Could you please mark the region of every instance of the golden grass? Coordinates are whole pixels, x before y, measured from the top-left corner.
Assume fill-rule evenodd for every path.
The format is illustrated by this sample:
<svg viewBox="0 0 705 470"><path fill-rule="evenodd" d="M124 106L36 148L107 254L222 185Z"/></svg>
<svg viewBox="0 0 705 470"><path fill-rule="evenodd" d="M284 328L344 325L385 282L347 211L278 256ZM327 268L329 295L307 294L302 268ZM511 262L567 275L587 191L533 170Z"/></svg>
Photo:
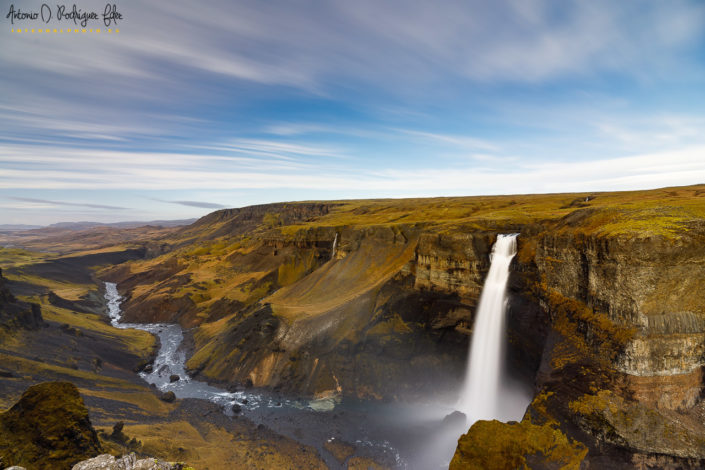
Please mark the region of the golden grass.
<svg viewBox="0 0 705 470"><path fill-rule="evenodd" d="M3 268L18 267L30 264L34 264L42 261L49 257L55 255L52 253L42 253L30 251L22 249L8 248L0 248L0 267Z"/></svg>
<svg viewBox="0 0 705 470"><path fill-rule="evenodd" d="M187 275L191 278L188 283L178 286L170 285L171 277L135 286L131 292L132 299L147 295L154 296L162 295L174 298L188 297L196 304L199 311L207 311L211 304L221 299L236 300L248 305L264 297L271 286L257 285L257 282L267 275L269 271L249 270L245 273L234 270L226 259L236 253L243 255L252 251L257 245L251 244L245 245L242 240L231 241L219 240L215 242L185 247L149 260L137 260L126 263L131 272L144 272L161 269L169 263L174 266L179 275Z"/></svg>
<svg viewBox="0 0 705 470"><path fill-rule="evenodd" d="M612 235L626 234L644 236L665 235L671 237L680 237L686 231L688 222L705 219L705 185L641 191L493 196L384 200L329 201L340 204L333 207L329 214L308 222L281 227L281 233L291 237L301 230L321 226L331 227L404 224L409 225L420 224L439 227L449 224L486 227L490 221L492 226L512 225L556 221L576 211L591 211L577 226L587 234Z"/></svg>
<svg viewBox="0 0 705 470"><path fill-rule="evenodd" d="M320 265L320 251L315 248L297 249L298 255L281 248L278 256L265 255L264 240L276 239L286 247L297 240L326 237L331 230L321 232L316 229L333 229L379 227L415 226L427 232L450 233L480 230L519 230L526 224L534 224L535 229L589 236L664 237L671 239L689 236L690 226L705 221L705 185L647 191L406 199L329 201L331 209L328 214L290 225L281 225L285 217L279 217L277 223L263 223L252 228L247 237L241 235L208 240L208 234L217 231L225 222L202 226L189 234L205 241L189 244L151 260L140 260L127 263L133 273L170 269L180 275L190 275L190 281L180 286L173 286L173 276L137 285L131 293L133 299L152 296L189 297L195 304L199 320L207 320L211 305L221 299L236 300L248 306L258 301L270 302L277 316L292 320L329 311L378 286L399 270L413 255L413 244L386 246L362 247L345 258ZM523 248L518 257L525 262L533 258L536 248L534 243ZM263 277L273 272L277 275L276 284L262 282ZM252 250L262 250L262 256L253 256ZM174 244L186 242L173 237ZM277 286L278 291L266 297ZM275 219L270 213L269 222Z"/></svg>
<svg viewBox="0 0 705 470"><path fill-rule="evenodd" d="M353 457L348 460L347 465L347 470L389 470L389 467L381 465L374 461L368 458L362 457Z"/></svg>
<svg viewBox="0 0 705 470"><path fill-rule="evenodd" d="M393 276L413 257L415 243L399 244L376 244L372 242L364 242L359 249L340 260L330 261L298 282L282 288L264 300L271 303L274 313L290 321L307 316L314 316L334 309L378 287Z"/></svg>
<svg viewBox="0 0 705 470"><path fill-rule="evenodd" d="M78 313L52 305L45 301L45 298L29 298L28 300L35 302L40 303L42 310L42 315L45 320L65 324L100 335L107 336L117 339L123 343L126 350L140 357L145 358L149 357L156 344L156 338L150 333L142 330L132 329L119 329L115 328L106 321L106 317L100 315L85 313Z"/></svg>
<svg viewBox="0 0 705 470"><path fill-rule="evenodd" d="M209 424L199 426L200 430L187 421L168 422L144 425L129 425L124 427L124 433L142 442L142 452L169 461L183 461L200 470L214 470L226 468L237 469L251 469L298 468L323 469L327 468L322 461L314 456L311 449L306 453L294 452L294 448L298 451L300 445L291 443L280 445L274 442L249 438L244 434L234 435L222 428Z"/></svg>
<svg viewBox="0 0 705 470"><path fill-rule="evenodd" d="M50 364L44 360L33 360L3 353L0 353L0 361L7 369L20 371L24 378L29 378L35 382L53 380L85 380L98 386L112 387L139 390L143 388L130 382L102 375L97 373L79 370L68 367L58 365Z"/></svg>
<svg viewBox="0 0 705 470"><path fill-rule="evenodd" d="M95 290L96 286L92 284L80 284L60 281L42 277L38 275L27 274L23 272L2 274L3 276L10 280L29 283L37 286L41 286L53 291L62 298L69 300L78 300L92 290Z"/></svg>
<svg viewBox="0 0 705 470"><path fill-rule="evenodd" d="M93 388L79 388L82 395L96 397L120 402L139 407L143 411L145 416L154 417L165 417L177 406L174 404L168 404L157 397L154 392L145 387L141 389L129 390L97 390Z"/></svg>

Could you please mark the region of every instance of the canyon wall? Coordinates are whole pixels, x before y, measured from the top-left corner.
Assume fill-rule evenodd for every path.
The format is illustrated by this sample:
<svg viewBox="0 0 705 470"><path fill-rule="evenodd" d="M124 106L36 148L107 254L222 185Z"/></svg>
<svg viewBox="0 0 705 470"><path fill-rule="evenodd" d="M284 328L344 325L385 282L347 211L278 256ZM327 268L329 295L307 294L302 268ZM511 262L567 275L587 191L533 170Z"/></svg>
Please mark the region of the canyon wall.
<svg viewBox="0 0 705 470"><path fill-rule="evenodd" d="M212 380L246 382L249 378L255 385L277 387L285 382L292 392L320 393L313 377L291 382L290 368L326 370L330 376L323 383L356 383L360 369L356 366L335 372L323 356L355 356L360 346L397 355L412 342L431 347L421 355L445 357L451 365L446 371L461 372L475 305L481 290L496 232L462 228L441 232L421 226L390 225L358 227L318 227L284 235L269 232L253 236L246 249L229 254L219 268L237 272L250 291L257 291L256 298L228 300L228 290L204 312L190 291L178 296L183 287L198 284L183 262L169 255L141 273L118 273L121 290L128 292L125 318L129 321L177 321L186 327L196 327L196 354L190 365ZM554 232L535 226L519 227L519 251L510 283L509 327L518 369L537 369L553 319L548 299L551 295L573 300L611 322L611 327L627 329L634 333L613 359L613 366L636 396L668 408L691 407L698 398L705 348L704 298L699 293L705 278L705 255L697 237L675 243L661 238L608 238L589 236L563 228ZM271 330L266 341L287 348L265 354L244 328L253 326L247 318L257 310L263 330ZM226 355L232 365L241 360L226 349L232 342L241 343L252 367L213 367ZM228 341L219 340L223 350L217 354L197 354L211 336L221 337L228 329ZM656 384L663 388L671 376L681 391L671 391L667 398L648 391ZM372 396L384 396L373 382L343 390L369 390ZM588 324L580 325L588 342L598 337ZM296 363L301 348L311 360ZM245 211L245 222L257 225L251 213ZM278 218L295 220L304 210ZM242 332L243 338L232 337L234 329ZM259 209L260 219L272 212ZM332 252L333 240L337 237L336 253ZM305 391L295 389L306 381ZM230 226L218 218L220 226Z"/></svg>
<svg viewBox="0 0 705 470"><path fill-rule="evenodd" d="M654 402L657 406L671 409L686 408L696 404L702 389L702 369L705 364L705 296L700 294L705 286L705 247L696 232L676 241L660 238L611 238L603 239L575 234L546 235L537 242L534 260L540 281L545 287L556 291L565 297L578 300L591 309L605 314L615 325L633 329L634 335L616 357L613 364L616 371L622 374L626 385L639 399Z"/></svg>

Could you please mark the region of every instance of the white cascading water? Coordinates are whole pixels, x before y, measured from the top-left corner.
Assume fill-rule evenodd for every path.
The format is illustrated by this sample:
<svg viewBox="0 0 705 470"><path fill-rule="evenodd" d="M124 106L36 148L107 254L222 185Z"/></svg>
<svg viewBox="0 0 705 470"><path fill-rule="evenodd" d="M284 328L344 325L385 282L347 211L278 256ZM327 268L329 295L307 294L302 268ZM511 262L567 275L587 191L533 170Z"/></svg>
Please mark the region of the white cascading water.
<svg viewBox="0 0 705 470"><path fill-rule="evenodd" d="M333 243L332 248L331 260L335 259L336 255L336 251L338 235L336 232Z"/></svg>
<svg viewBox="0 0 705 470"><path fill-rule="evenodd" d="M465 413L469 424L482 419L501 419L503 414L498 406L504 372L505 326L505 315L507 304L506 290L509 277L509 266L516 253L516 238L518 234L498 235L491 254L491 265L484 284L477 310L474 324L465 382L457 407L459 411Z"/></svg>

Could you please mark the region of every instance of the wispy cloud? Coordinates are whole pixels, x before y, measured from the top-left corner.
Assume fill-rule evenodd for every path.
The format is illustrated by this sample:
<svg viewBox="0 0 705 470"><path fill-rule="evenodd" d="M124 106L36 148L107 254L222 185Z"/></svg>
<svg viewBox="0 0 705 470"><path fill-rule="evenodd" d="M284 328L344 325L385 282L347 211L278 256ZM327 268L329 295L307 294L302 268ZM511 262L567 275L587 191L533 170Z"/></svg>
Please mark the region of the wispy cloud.
<svg viewBox="0 0 705 470"><path fill-rule="evenodd" d="M198 201L176 200L172 200L154 199L155 201L174 204L178 204L180 205L199 208L218 209L225 208L226 206L219 204L215 203Z"/></svg>
<svg viewBox="0 0 705 470"><path fill-rule="evenodd" d="M284 140L273 140L242 138L240 139L232 139L213 144L199 145L191 146L196 149L217 150L287 160L292 160L315 157L349 158L340 148L329 147L311 143L292 142Z"/></svg>
<svg viewBox="0 0 705 470"><path fill-rule="evenodd" d="M262 3L256 0L236 2L217 0L201 6L195 16L192 3L185 0L157 0L145 5L122 4L129 33L118 38L106 35L86 37L60 36L31 41L22 35L6 34L0 60L11 73L0 78L2 88L14 90L1 100L0 116L9 135L39 130L98 140L148 134L178 134L175 124L164 119L141 119L159 108L186 116L219 100L237 105L251 101L250 84L301 90L309 96L346 98L354 106L391 107L390 96L454 100L472 93L475 82L534 83L576 76L589 78L604 72L661 79L674 70L692 75L702 72L702 64L694 64L683 57L691 43L701 37L705 6L700 2L679 1L647 4L616 3L611 1L519 2L448 1L441 6L405 1L335 1L322 8L285 2ZM214 83L216 87L193 87L202 79ZM100 8L99 0L89 0L85 7ZM295 128L278 127L277 133L297 132Z"/></svg>
<svg viewBox="0 0 705 470"><path fill-rule="evenodd" d="M314 172L306 169L272 168L267 172L252 168L246 169L230 166L191 167L184 165L164 166L140 163L144 156L126 154L114 160L112 167L105 168L105 163L75 173L73 165L59 166L53 170L35 169L10 169L0 173L0 189L18 189L149 190L194 190L293 189L311 191L335 191L340 194L364 190L371 197L391 194L446 195L593 190L608 190L698 183L705 181L705 145L674 150L583 161L562 160L549 162L516 162L512 165L478 166L468 164L455 166L452 170L432 165L417 168L385 167L372 170L351 167L342 172L326 166ZM181 200L163 200L171 203L206 208L218 208L197 201ZM69 205L114 209L118 207L95 204L62 203ZM62 202L27 198L14 198L18 200L57 204ZM156 159L156 155L147 155L145 160ZM131 165L119 166L127 160Z"/></svg>
<svg viewBox="0 0 705 470"><path fill-rule="evenodd" d="M406 129L394 129L398 132L412 136L434 141L445 144L449 144L464 149L478 149L494 151L499 150L499 146L495 143L483 139L466 136L445 134Z"/></svg>
<svg viewBox="0 0 705 470"><path fill-rule="evenodd" d="M47 206L58 206L81 207L105 210L125 210L129 208L109 205L86 203L81 203L61 201L50 200L21 197L11 197L8 199L34 204L38 204L40 208L44 208ZM24 206L27 208L33 206Z"/></svg>
<svg viewBox="0 0 705 470"><path fill-rule="evenodd" d="M705 117L692 115L677 115L673 114L663 115L656 114L647 116L639 116L631 119L626 122L610 118L601 121L595 124L596 128L607 137L615 139L618 143L630 148L638 147L645 148L661 147L667 145L681 145L701 141L705 135Z"/></svg>

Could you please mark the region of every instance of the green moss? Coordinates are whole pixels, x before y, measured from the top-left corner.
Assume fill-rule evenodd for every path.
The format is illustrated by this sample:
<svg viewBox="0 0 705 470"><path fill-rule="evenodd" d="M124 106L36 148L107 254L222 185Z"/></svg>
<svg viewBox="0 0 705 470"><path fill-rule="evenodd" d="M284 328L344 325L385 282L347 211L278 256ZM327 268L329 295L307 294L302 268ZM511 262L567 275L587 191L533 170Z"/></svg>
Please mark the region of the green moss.
<svg viewBox="0 0 705 470"><path fill-rule="evenodd" d="M315 254L312 250L307 250L300 256L294 257L279 265L278 270L278 284L281 286L286 286L292 284L302 278L314 268L316 263Z"/></svg>
<svg viewBox="0 0 705 470"><path fill-rule="evenodd" d="M528 264L534 261L536 255L537 243L537 239L532 237L527 240L522 239L522 242L518 244L518 249L517 258L520 263L524 264Z"/></svg>
<svg viewBox="0 0 705 470"><path fill-rule="evenodd" d="M545 468L568 469L578 470L588 451L585 446L569 438L556 427L548 424L536 425L526 420L519 423L504 423L495 420L491 421L478 421L459 440L457 449L449 468L451 470L472 469L485 470Z"/></svg>
<svg viewBox="0 0 705 470"><path fill-rule="evenodd" d="M678 188L666 188L657 190L583 194L567 194L411 199L330 201L333 206L328 214L308 221L280 227L280 232L287 237L293 237L302 230L318 227L413 225L424 224L440 232L451 226L496 230L513 226L536 223L554 225L560 230L579 229L582 233L603 236L625 235L643 237L660 236L673 239L687 235L689 222L705 219L705 205L702 195L703 185ZM583 201L588 196L592 198L587 202Z"/></svg>
<svg viewBox="0 0 705 470"><path fill-rule="evenodd" d="M618 413L618 408L613 399L613 393L607 390L600 390L599 392L593 395L583 395L580 398L569 403L569 408L572 412L586 416L588 416L594 413L608 411L614 414Z"/></svg>
<svg viewBox="0 0 705 470"><path fill-rule="evenodd" d="M389 467L384 466L368 458L362 457L351 457L347 462L347 470L389 470Z"/></svg>
<svg viewBox="0 0 705 470"><path fill-rule="evenodd" d="M380 322L368 330L368 335L377 336L386 336L395 333L409 333L413 332L412 328L401 318L399 314L394 314L391 318Z"/></svg>
<svg viewBox="0 0 705 470"><path fill-rule="evenodd" d="M553 328L561 334L566 341L562 344L557 344L553 351L552 364L556 369L563 367L569 363L579 362L587 358L592 358L605 367L610 367L612 363L634 337L636 333L636 328L620 325L611 320L606 314L593 310L581 302L564 296L556 290L544 286L542 294L547 303L554 318Z"/></svg>
<svg viewBox="0 0 705 470"><path fill-rule="evenodd" d="M30 251L22 249L10 248L0 248L0 267L4 268L15 267L19 267L24 265L37 263L55 255L54 253L42 253Z"/></svg>
<svg viewBox="0 0 705 470"><path fill-rule="evenodd" d="M30 387L22 396L19 402L8 411L0 416L0 453L4 458L4 465L19 465L39 469L62 469L69 468L77 462L98 455L102 450L97 435L90 422L87 410L75 386L67 382L47 382Z"/></svg>
<svg viewBox="0 0 705 470"><path fill-rule="evenodd" d="M582 395L570 401L569 408L575 417L575 421L588 433L601 436L607 442L615 445L636 449L644 453L682 455L702 455L701 450L705 444L702 433L687 425L683 425L682 416L647 406L640 402L627 399L610 390L600 390L595 393Z"/></svg>
<svg viewBox="0 0 705 470"><path fill-rule="evenodd" d="M279 226L282 224L281 217L280 213L271 212L267 212L263 217L263 224L266 226L271 228Z"/></svg>

